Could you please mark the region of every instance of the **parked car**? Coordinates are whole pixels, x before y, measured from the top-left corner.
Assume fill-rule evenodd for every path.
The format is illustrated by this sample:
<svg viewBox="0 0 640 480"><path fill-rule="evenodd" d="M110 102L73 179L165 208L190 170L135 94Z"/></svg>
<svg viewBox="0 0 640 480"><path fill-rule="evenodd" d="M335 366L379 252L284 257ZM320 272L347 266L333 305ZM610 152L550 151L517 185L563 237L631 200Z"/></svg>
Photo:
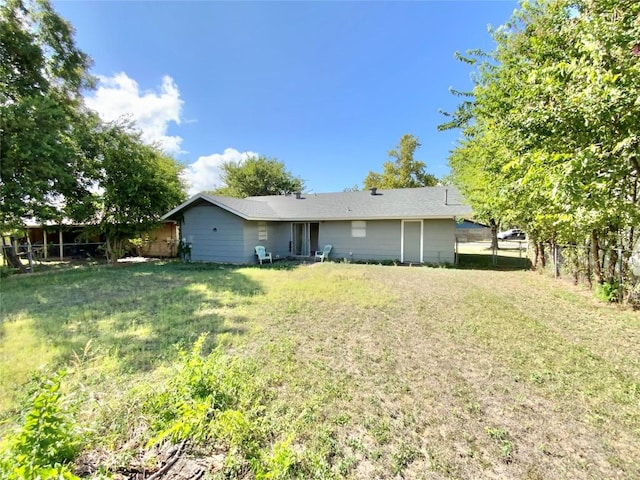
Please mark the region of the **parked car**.
<svg viewBox="0 0 640 480"><path fill-rule="evenodd" d="M518 229L509 229L502 232L497 233L497 238L500 240L526 240L526 235L522 230Z"/></svg>

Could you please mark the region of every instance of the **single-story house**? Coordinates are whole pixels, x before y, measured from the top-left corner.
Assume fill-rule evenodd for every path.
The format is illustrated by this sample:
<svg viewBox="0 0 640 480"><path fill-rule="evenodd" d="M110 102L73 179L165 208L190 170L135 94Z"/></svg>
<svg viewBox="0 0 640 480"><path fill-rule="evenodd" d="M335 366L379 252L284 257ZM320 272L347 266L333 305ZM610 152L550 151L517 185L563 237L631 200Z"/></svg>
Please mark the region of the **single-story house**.
<svg viewBox="0 0 640 480"><path fill-rule="evenodd" d="M455 224L458 217L471 215L471 210L454 187L433 187L330 193L314 193L250 197L242 199L208 195L204 193L197 194L163 216L163 220L175 220L179 223L182 241L190 245L190 257L192 261L247 264L256 262L255 246L262 245L272 253L273 258L308 257L328 243L333 246L330 258L353 260L398 260L403 263L453 263L455 259Z"/></svg>

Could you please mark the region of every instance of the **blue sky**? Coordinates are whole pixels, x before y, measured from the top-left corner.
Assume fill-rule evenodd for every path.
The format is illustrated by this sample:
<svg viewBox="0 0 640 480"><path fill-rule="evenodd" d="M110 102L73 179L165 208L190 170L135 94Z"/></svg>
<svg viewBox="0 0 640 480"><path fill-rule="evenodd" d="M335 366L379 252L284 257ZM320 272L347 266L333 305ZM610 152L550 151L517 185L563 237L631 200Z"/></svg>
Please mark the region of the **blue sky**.
<svg viewBox="0 0 640 480"><path fill-rule="evenodd" d="M518 2L497 1L352 2L180 2L54 1L55 9L75 27L77 45L94 59L93 73L101 79L98 89L87 94L87 103L109 121L125 114L133 119L149 141L156 141L185 165L192 192L220 185L218 164L226 159L239 160L253 153L279 158L291 173L304 179L309 192L333 192L360 184L370 170L380 171L388 153L406 132L418 136L422 144L415 157L427 164L428 171L440 177L448 173L447 157L459 133L437 131L437 125L445 120L438 110L452 111L460 100L449 93L449 86L461 90L471 88L471 67L454 59L454 52L478 48L492 50L493 42L486 27L506 23Z"/></svg>

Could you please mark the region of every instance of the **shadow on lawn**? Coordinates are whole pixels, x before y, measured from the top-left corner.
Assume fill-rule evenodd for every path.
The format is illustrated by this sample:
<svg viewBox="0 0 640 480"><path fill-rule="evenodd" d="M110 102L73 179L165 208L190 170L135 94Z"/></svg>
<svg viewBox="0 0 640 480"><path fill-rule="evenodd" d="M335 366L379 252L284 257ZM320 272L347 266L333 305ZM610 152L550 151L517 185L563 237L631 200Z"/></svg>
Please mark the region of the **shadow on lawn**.
<svg viewBox="0 0 640 480"><path fill-rule="evenodd" d="M21 318L32 319L34 333L60 352L59 363L64 364L86 351L86 346L91 344L90 355L98 359L107 356L117 360L119 368L125 371L147 371L162 361L176 356L176 344L189 348L202 333L209 332L208 347L212 348L222 334L240 335L246 331L246 318L236 312L236 307L252 302L254 297L263 291L260 285L238 271L240 267L223 265L163 264L154 263L112 268L108 267L63 271L54 274L20 278L3 285L3 300L2 315L4 319ZM0 331L0 339L4 338L4 332Z"/></svg>
<svg viewBox="0 0 640 480"><path fill-rule="evenodd" d="M531 269L532 265L530 259L525 256L521 258L505 255L501 255L499 250L495 258L489 253L483 253L473 254L459 253L456 268L465 269L471 269L492 270L503 271L526 270Z"/></svg>

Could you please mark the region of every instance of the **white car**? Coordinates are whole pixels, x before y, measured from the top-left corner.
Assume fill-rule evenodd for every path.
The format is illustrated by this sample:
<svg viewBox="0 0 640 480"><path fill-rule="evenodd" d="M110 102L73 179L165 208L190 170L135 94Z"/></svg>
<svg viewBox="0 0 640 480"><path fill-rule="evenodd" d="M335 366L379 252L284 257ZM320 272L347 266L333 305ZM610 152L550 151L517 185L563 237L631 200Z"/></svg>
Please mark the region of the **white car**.
<svg viewBox="0 0 640 480"><path fill-rule="evenodd" d="M518 229L510 229L505 231L497 233L497 238L500 240L526 240L526 235L522 230Z"/></svg>

